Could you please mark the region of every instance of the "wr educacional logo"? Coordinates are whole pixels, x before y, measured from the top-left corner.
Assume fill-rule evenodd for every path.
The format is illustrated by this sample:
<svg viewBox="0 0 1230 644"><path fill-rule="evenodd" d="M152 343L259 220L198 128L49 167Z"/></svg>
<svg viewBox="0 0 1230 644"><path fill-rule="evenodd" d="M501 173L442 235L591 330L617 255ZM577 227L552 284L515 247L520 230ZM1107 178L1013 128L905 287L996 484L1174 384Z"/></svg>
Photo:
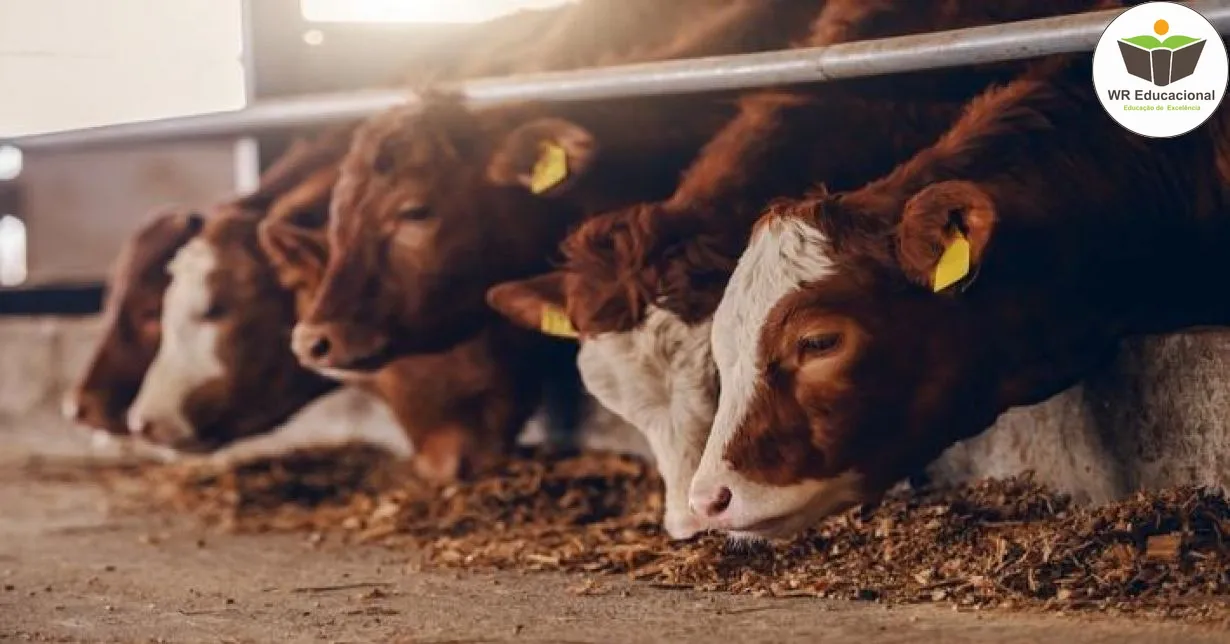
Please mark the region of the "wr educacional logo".
<svg viewBox="0 0 1230 644"><path fill-rule="evenodd" d="M1154 35L1149 34L1119 39L1118 45L1128 73L1158 86L1163 87L1193 75L1207 39L1178 34L1167 36L1164 41L1159 39L1169 32L1169 22L1159 18L1154 24Z"/></svg>
<svg viewBox="0 0 1230 644"><path fill-rule="evenodd" d="M1230 76L1225 44L1217 31L1204 16L1189 7L1171 2L1148 2L1124 11L1109 24L1094 50L1092 75L1097 97L1113 120L1136 135L1157 138L1170 138L1190 132L1205 123L1219 107Z"/></svg>

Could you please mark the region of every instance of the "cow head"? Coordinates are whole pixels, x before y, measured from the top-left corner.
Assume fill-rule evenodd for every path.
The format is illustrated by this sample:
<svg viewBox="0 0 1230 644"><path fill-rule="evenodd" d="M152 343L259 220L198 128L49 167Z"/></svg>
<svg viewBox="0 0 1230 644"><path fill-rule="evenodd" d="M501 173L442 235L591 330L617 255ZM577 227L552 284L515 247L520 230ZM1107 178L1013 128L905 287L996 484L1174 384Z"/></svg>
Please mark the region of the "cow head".
<svg viewBox="0 0 1230 644"><path fill-rule="evenodd" d="M184 212L168 212L156 216L133 236L121 251L109 281L103 315L103 334L83 377L64 401L64 414L70 419L112 434L124 435L128 433L126 415L156 354L161 336L161 318L164 293L170 280L166 267L172 256L200 230L204 220L199 214Z"/></svg>
<svg viewBox="0 0 1230 644"><path fill-rule="evenodd" d="M211 218L199 236L184 246L170 263L171 282L165 296L162 319L163 335L161 345L129 414L130 430L145 440L184 451L208 450L238 439L272 430L297 410L335 385L300 367L289 349L289 332L296 318L291 294L279 285L256 240L260 216L244 212L227 212Z"/></svg>
<svg viewBox="0 0 1230 644"><path fill-rule="evenodd" d="M422 108L402 107L374 118L358 130L333 197L329 232L330 254L322 286L311 310L295 331L293 348L303 363L317 369L372 371L398 355L441 350L473 334L489 320L482 293L498 278L528 274L544 266L548 253L576 216L576 209L559 197L581 181L597 155L595 140L584 128L562 119L519 117L516 110L475 115L450 99L434 98Z"/></svg>
<svg viewBox="0 0 1230 644"><path fill-rule="evenodd" d="M666 489L664 528L674 538L689 538L703 527L688 508L688 491L706 441L717 401L717 381L709 347L710 326L708 314L722 292L708 283L729 272L733 263L711 247L714 239L696 220L665 217L654 208L635 208L590 219L562 244L566 258L563 269L521 281L504 283L488 291L489 304L508 318L529 328L558 332L561 325L552 321L565 320L575 328L581 344L577 363L587 389L603 405L640 430L649 443Z"/></svg>
<svg viewBox="0 0 1230 644"><path fill-rule="evenodd" d="M537 397L533 380L516 373L517 361L506 358L524 343L524 333L511 334L502 328L491 328L445 352L398 358L373 374L358 376L349 372L336 372L336 377L375 392L386 404L414 447L411 465L417 475L429 481L446 482L486 469L494 459L503 456L534 407ZM329 251L326 235L327 204L337 178L337 167L322 169L276 201L259 227L260 243L280 284L294 295L298 316L307 311L320 285Z"/></svg>
<svg viewBox="0 0 1230 644"><path fill-rule="evenodd" d="M1063 389L1114 348L1113 325L1097 325L1062 283L1037 276L1048 269L1037 259L1061 255L1041 237L1003 224L1002 215L1021 199L974 182L949 180L898 191L879 184L845 196L824 196L771 210L758 225L714 315L712 345L722 385L717 415L691 491L692 508L713 526L739 534L770 536L805 528L819 518L856 504L876 500L888 487L934 459L950 444L984 430L1008 406L1036 402ZM1055 299L1072 303L1064 317L1052 315Z"/></svg>

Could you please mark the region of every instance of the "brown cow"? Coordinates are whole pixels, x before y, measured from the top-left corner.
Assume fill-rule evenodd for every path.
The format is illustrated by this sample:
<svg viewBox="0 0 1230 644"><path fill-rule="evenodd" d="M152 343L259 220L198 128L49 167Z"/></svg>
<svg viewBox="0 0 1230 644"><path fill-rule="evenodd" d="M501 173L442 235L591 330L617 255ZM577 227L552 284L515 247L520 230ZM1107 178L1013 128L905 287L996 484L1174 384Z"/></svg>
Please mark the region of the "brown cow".
<svg viewBox="0 0 1230 644"><path fill-rule="evenodd" d="M668 515L678 525L688 525L688 491L709 432L717 401L717 376L710 354L710 319L755 219L766 201L784 195L799 195L817 182L850 189L884 173L941 135L958 116L964 101L1007 71L996 69L913 75L787 91L773 90L750 95L740 102L740 116L711 141L668 201L604 215L586 222L564 243L565 263L561 271L493 288L488 297L495 308L526 326L537 326L547 307L563 308L583 338L578 363L586 386L597 399L647 435L666 480ZM928 4L832 0L818 18L809 43L818 46L850 40L1024 18L1090 4L1089 0L1055 3L1044 9L1027 2L989 4L973 0Z"/></svg>
<svg viewBox="0 0 1230 644"><path fill-rule="evenodd" d="M1075 382L1109 356L1124 336L1230 322L1230 311L1221 298L1209 297L1204 277L1222 271L1230 230L1225 208L1230 165L1230 111L1224 106L1198 131L1171 140L1147 140L1126 131L1104 114L1089 80L1089 58L1046 64L1005 88L993 90L976 100L948 134L885 177L849 193L822 195L774 208L759 225L713 318L713 350L723 385L715 421L693 488L713 526L742 534L769 535L793 531L848 505L874 499L892 483L954 442L986 429L1007 408L1043 400ZM968 245L969 266L950 287L934 281L941 256L953 245Z"/></svg>
<svg viewBox="0 0 1230 644"><path fill-rule="evenodd" d="M475 337L445 352L400 358L370 376L338 375L384 399L414 447L413 465L418 475L441 482L486 467L492 460L506 453L538 402L541 371L554 366L555 360L528 362L517 359L527 352L540 354L551 351L541 339L505 325L490 325ZM303 312L315 294L329 253L324 231L324 213L338 173L336 167L323 170L279 201L259 228L260 241L281 284L295 295L297 312ZM243 357L227 367L228 373L251 369L256 365L288 359L283 350L268 350ZM240 406L247 401L232 401Z"/></svg>

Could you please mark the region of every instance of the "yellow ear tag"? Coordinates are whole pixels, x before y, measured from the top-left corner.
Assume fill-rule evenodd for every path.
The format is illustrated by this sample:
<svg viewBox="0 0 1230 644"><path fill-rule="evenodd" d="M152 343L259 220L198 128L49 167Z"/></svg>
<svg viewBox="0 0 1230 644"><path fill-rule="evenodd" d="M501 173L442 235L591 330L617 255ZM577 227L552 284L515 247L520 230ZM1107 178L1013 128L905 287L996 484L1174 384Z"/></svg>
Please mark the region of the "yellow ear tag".
<svg viewBox="0 0 1230 644"><path fill-rule="evenodd" d="M559 144L552 142L543 142L540 147L540 155L534 166L530 184L531 193L542 194L564 181L568 177L567 155L564 149Z"/></svg>
<svg viewBox="0 0 1230 644"><path fill-rule="evenodd" d="M957 231L956 238L949 243L941 257L936 267L933 279L933 291L939 292L958 282L970 273L970 243L961 231Z"/></svg>
<svg viewBox="0 0 1230 644"><path fill-rule="evenodd" d="M566 338L577 338L578 334L565 313L556 307L548 306L543 308L540 329L544 334Z"/></svg>

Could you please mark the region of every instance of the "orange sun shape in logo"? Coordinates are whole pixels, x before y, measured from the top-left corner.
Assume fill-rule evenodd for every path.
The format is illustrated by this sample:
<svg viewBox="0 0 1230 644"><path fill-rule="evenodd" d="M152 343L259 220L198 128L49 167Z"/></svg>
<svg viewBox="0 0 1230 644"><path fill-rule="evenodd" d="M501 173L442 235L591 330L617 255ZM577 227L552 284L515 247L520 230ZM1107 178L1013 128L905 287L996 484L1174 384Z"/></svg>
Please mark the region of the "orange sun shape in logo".
<svg viewBox="0 0 1230 644"><path fill-rule="evenodd" d="M1165 35L1169 30L1169 26L1167 21L1159 19L1155 22L1154 27L1155 32L1159 35Z"/></svg>

